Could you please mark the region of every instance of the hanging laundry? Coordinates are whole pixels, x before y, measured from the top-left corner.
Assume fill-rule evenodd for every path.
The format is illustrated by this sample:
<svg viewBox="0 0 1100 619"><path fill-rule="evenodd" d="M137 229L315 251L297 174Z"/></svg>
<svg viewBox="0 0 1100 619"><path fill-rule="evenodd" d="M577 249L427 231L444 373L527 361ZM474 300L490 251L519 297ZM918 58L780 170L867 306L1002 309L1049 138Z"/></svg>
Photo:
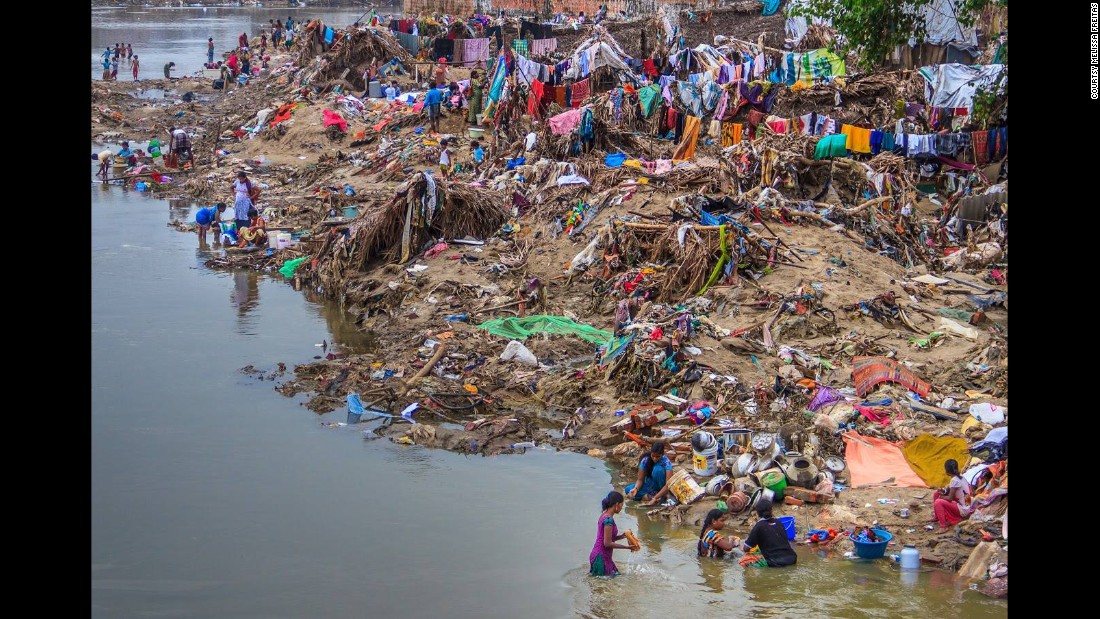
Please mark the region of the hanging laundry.
<svg viewBox="0 0 1100 619"><path fill-rule="evenodd" d="M481 38L479 39L466 39L462 59L464 67L483 67L488 58L490 38Z"/></svg>
<svg viewBox="0 0 1100 619"><path fill-rule="evenodd" d="M556 135L566 135L579 125L583 110L579 109L573 109L549 118L548 122L551 128L552 133Z"/></svg>
<svg viewBox="0 0 1100 619"><path fill-rule="evenodd" d="M743 126L741 123L729 122L722 124L722 138L721 145L723 148L736 145L741 142Z"/></svg>
<svg viewBox="0 0 1100 619"><path fill-rule="evenodd" d="M566 102L567 88L564 86L554 86L553 91L554 100L561 108L567 108L568 106Z"/></svg>
<svg viewBox="0 0 1100 619"><path fill-rule="evenodd" d="M513 49L516 53L524 56L528 55L528 42L526 39L518 38L513 40Z"/></svg>
<svg viewBox="0 0 1100 619"><path fill-rule="evenodd" d="M798 118L799 122L799 133L806 135L811 135L815 126L814 119L815 113L811 113L803 115Z"/></svg>
<svg viewBox="0 0 1100 619"><path fill-rule="evenodd" d="M692 160L695 156L695 148L701 126L701 122L700 118L689 115L685 115L684 122L684 128L682 134L682 139L673 155L673 161Z"/></svg>
<svg viewBox="0 0 1100 619"><path fill-rule="evenodd" d="M638 90L639 101L645 118L649 118L652 114L660 97L660 88L655 85L651 85Z"/></svg>
<svg viewBox="0 0 1100 619"><path fill-rule="evenodd" d="M907 134L906 138L907 142L907 146L906 155L912 157L919 155L935 155L935 134Z"/></svg>
<svg viewBox="0 0 1100 619"><path fill-rule="evenodd" d="M703 116L703 100L697 89L688 82L684 81L677 81L679 99L682 104L692 113L698 116Z"/></svg>
<svg viewBox="0 0 1100 619"><path fill-rule="evenodd" d="M551 38L547 39L536 39L531 41L530 48L532 55L538 56L542 56L557 49L558 42L558 38Z"/></svg>
<svg viewBox="0 0 1100 619"><path fill-rule="evenodd" d="M577 107L589 96L589 82L588 78L572 84L572 97L571 101L573 107Z"/></svg>
<svg viewBox="0 0 1100 619"><path fill-rule="evenodd" d="M536 119L540 118L539 109L544 92L544 84L536 79L531 82L531 94L528 98L528 113L531 117Z"/></svg>
<svg viewBox="0 0 1100 619"><path fill-rule="evenodd" d="M655 79L659 74L655 63L653 59L648 58L643 61L643 74L647 76Z"/></svg>
<svg viewBox="0 0 1100 619"><path fill-rule="evenodd" d="M723 96L725 92L720 85L713 81L708 81L702 89L702 105L703 109L706 114L713 114L716 110L716 108L719 98Z"/></svg>
<svg viewBox="0 0 1100 619"><path fill-rule="evenodd" d="M861 128L846 124L841 127L841 133L848 136L847 148L851 151L859 153L871 153L870 140L871 129Z"/></svg>
<svg viewBox="0 0 1100 619"><path fill-rule="evenodd" d="M883 132L876 130L872 130L870 134L870 146L872 154L879 154L882 148Z"/></svg>
<svg viewBox="0 0 1100 619"><path fill-rule="evenodd" d="M437 60L440 58L447 58L449 62L453 60L454 39L441 38L434 39L433 48L433 60Z"/></svg>
<svg viewBox="0 0 1100 619"><path fill-rule="evenodd" d="M787 134L789 125L788 120L773 116L769 116L765 121L765 124L777 134Z"/></svg>
<svg viewBox="0 0 1100 619"><path fill-rule="evenodd" d="M723 92L714 111L713 118L720 120L725 116L727 110L729 98L729 93L724 91Z"/></svg>
<svg viewBox="0 0 1100 619"><path fill-rule="evenodd" d="M835 157L843 157L847 155L847 149L846 145L848 137L842 133L821 138L815 145L814 159L818 160Z"/></svg>
<svg viewBox="0 0 1100 619"><path fill-rule="evenodd" d="M782 55L779 64L771 75L771 81L780 82L790 86L800 81L804 86L812 86L814 80L846 75L845 60L825 49L819 49L803 53L790 52Z"/></svg>
<svg viewBox="0 0 1100 619"><path fill-rule="evenodd" d="M895 148L895 134L888 132L883 132L882 138L881 149L886 152L892 152Z"/></svg>

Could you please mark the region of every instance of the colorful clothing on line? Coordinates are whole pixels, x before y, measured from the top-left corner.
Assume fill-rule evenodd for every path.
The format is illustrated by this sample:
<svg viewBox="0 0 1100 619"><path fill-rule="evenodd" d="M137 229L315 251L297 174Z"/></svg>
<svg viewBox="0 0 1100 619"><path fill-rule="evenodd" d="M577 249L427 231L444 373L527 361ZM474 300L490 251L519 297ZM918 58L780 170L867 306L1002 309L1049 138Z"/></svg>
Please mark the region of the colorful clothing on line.
<svg viewBox="0 0 1100 619"><path fill-rule="evenodd" d="M728 122L722 124L722 131L721 146L725 147L733 146L741 142L742 137L743 125L740 123Z"/></svg>
<svg viewBox="0 0 1100 619"><path fill-rule="evenodd" d="M975 131L970 134L975 157L975 164L980 165L984 165L989 162L988 143L988 131Z"/></svg>
<svg viewBox="0 0 1100 619"><path fill-rule="evenodd" d="M516 53L527 56L528 52L528 43L526 39L520 39L516 38L518 39L513 39L513 49Z"/></svg>
<svg viewBox="0 0 1100 619"><path fill-rule="evenodd" d="M870 140L870 136L871 130L846 124L841 127L841 133L848 136L847 143L847 149L854 152L861 153L871 153Z"/></svg>
<svg viewBox="0 0 1100 619"><path fill-rule="evenodd" d="M588 96L589 92L589 81L586 77L586 79L576 82L572 86L571 103L574 108L579 107Z"/></svg>
<svg viewBox="0 0 1100 619"><path fill-rule="evenodd" d="M673 156L673 161L689 160L694 159L697 139L701 128L701 122L700 118L693 116L685 115L684 122L683 137Z"/></svg>
<svg viewBox="0 0 1100 619"><path fill-rule="evenodd" d="M547 39L536 39L530 42L531 55L540 56L557 49L558 39L556 38L551 38Z"/></svg>

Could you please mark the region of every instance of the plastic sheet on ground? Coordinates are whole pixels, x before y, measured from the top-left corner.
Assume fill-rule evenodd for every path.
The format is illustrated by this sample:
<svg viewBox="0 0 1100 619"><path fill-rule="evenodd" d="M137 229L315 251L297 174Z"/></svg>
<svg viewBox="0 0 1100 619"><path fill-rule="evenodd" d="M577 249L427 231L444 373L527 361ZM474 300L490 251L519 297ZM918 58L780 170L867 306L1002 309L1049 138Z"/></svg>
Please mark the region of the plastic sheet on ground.
<svg viewBox="0 0 1100 619"><path fill-rule="evenodd" d="M851 475L851 487L856 488L863 485L880 484L902 487L929 487L910 466L900 448L895 444L885 440L873 437L860 435L854 432L848 432L842 436L846 446L844 457Z"/></svg>
<svg viewBox="0 0 1100 619"><path fill-rule="evenodd" d="M587 341L599 344L607 343L612 338L612 333L588 325L584 325L564 317L548 315L534 315L522 318L513 317L494 319L478 325L478 327L498 336L521 340L533 335L541 333L552 333L570 335L575 335Z"/></svg>
<svg viewBox="0 0 1100 619"><path fill-rule="evenodd" d="M930 487L946 487L950 481L950 476L945 472L944 462L949 459L953 459L963 467L968 462L970 456L967 443L963 438L947 436L939 437L929 434L921 434L905 444L902 452L913 471Z"/></svg>

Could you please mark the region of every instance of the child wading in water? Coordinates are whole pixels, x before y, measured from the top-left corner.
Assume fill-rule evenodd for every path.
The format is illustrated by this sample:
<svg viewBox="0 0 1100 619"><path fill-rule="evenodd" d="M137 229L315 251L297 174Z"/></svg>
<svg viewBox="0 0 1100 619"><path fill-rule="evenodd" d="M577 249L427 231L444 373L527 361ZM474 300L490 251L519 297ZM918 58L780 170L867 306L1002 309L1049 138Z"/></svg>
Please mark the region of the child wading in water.
<svg viewBox="0 0 1100 619"><path fill-rule="evenodd" d="M722 558L726 552L732 551L741 541L735 536L731 535L723 537L719 534L725 525L726 513L718 509L713 509L708 512L702 528L697 546L699 556L715 558Z"/></svg>
<svg viewBox="0 0 1100 619"><path fill-rule="evenodd" d="M624 503L624 498L622 494L612 490L602 502L603 512L599 516L597 535L589 557L590 565L590 575L601 576L618 575L619 572L612 558L613 549L624 549L636 552L640 547L623 544L615 544L616 541L627 538L627 534L619 534L613 516L622 510Z"/></svg>

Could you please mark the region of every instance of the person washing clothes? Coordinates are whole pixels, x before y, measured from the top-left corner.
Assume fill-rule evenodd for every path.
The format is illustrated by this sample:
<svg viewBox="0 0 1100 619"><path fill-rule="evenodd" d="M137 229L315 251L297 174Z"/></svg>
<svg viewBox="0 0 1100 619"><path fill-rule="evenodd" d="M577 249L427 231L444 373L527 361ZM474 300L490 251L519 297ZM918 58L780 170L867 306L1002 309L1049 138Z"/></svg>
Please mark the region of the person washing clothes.
<svg viewBox="0 0 1100 619"><path fill-rule="evenodd" d="M239 230L240 247L245 247L249 245L260 247L267 244L268 238L266 232L266 222L259 214L257 208L251 207L248 211L249 223L245 228Z"/></svg>
<svg viewBox="0 0 1100 619"><path fill-rule="evenodd" d="M772 514L772 502L768 499L761 498L756 505L755 509L760 519L754 526L749 535L745 540L743 547L747 554L740 561L741 566L766 567L780 567L794 565L797 561L797 556L788 539L787 533L784 527Z"/></svg>
<svg viewBox="0 0 1100 619"><path fill-rule="evenodd" d="M612 558L613 549L624 549L635 552L641 548L637 546L614 543L627 537L627 534L619 534L613 517L622 511L624 503L623 495L616 491L611 491L602 501L603 510L599 517L596 537L589 558L591 576L612 576L620 573Z"/></svg>
<svg viewBox="0 0 1100 619"><path fill-rule="evenodd" d="M699 557L720 558L724 557L726 552L733 551L740 543L740 539L734 535L722 536L721 532L725 525L726 512L718 509L712 509L707 513L697 544L697 553Z"/></svg>
<svg viewBox="0 0 1100 619"><path fill-rule="evenodd" d="M656 440L652 445L649 452L642 456L639 463L636 482L624 488L626 495L634 500L645 500L647 505L654 505L669 492L668 479L673 466L671 461L665 454L667 443L663 440Z"/></svg>
<svg viewBox="0 0 1100 619"><path fill-rule="evenodd" d="M196 218L195 222L198 227L198 233L201 244L207 242L207 231L213 226L220 226L222 214L226 211L227 206L223 201L215 206L211 206L200 209L196 214Z"/></svg>
<svg viewBox="0 0 1100 619"><path fill-rule="evenodd" d="M250 218L249 213L253 206L252 198L253 192L252 184L244 170L237 173L237 179L232 182L231 186L235 193L234 215L238 231L249 226L250 222Z"/></svg>

